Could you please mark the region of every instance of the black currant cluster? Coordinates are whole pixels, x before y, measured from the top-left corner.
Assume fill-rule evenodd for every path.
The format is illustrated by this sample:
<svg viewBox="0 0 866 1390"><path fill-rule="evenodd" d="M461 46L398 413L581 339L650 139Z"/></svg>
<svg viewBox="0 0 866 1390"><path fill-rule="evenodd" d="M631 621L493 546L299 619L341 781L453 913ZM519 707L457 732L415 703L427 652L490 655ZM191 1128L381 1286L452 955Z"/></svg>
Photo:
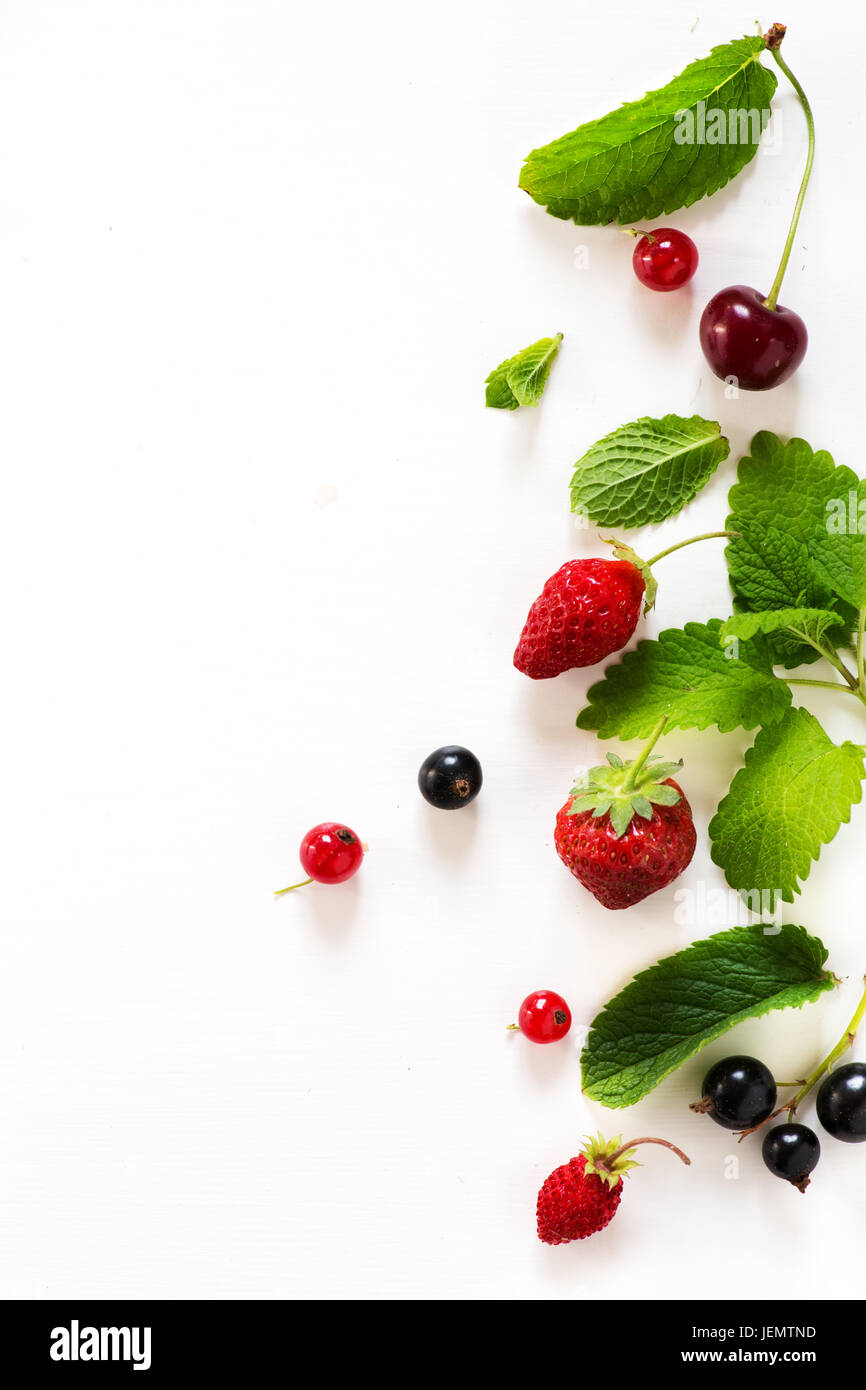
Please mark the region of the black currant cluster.
<svg viewBox="0 0 866 1390"><path fill-rule="evenodd" d="M805 1090L796 1096L790 1107L784 1104L776 1110L777 1086L772 1074L762 1062L750 1056L736 1055L720 1060L711 1067L703 1080L701 1100L692 1105L692 1110L709 1115L714 1122L731 1131L741 1131L743 1138L788 1108L790 1114L787 1122L774 1126L764 1136L762 1147L763 1160L769 1171L804 1192L821 1155L821 1144L815 1131L791 1118ZM825 1077L818 1092L816 1106L818 1121L827 1134L846 1143L866 1142L866 1063L855 1062L840 1067Z"/></svg>

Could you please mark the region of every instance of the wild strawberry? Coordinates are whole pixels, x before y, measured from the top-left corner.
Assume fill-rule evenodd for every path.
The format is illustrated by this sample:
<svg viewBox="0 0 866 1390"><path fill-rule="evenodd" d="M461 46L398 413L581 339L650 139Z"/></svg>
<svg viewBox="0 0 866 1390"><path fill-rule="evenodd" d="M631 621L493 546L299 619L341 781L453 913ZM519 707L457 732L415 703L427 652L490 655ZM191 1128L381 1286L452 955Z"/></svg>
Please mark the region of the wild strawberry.
<svg viewBox="0 0 866 1390"><path fill-rule="evenodd" d="M658 1143L670 1149L687 1165L691 1162L684 1153L666 1140L644 1137L623 1145L620 1138L605 1142L600 1134L594 1139L589 1139L580 1155L554 1170L542 1185L537 1198L537 1230L539 1239L548 1244L557 1245L584 1238L602 1230L615 1215L621 1200L624 1174L638 1165L632 1156L637 1145L644 1143Z"/></svg>
<svg viewBox="0 0 866 1390"><path fill-rule="evenodd" d="M541 594L532 605L514 655L514 666L533 679L551 678L571 668L591 666L625 646L635 630L644 600L646 612L654 601L656 586L648 567L627 547L616 543L614 560L594 558L568 561L546 582Z"/></svg>
<svg viewBox="0 0 866 1390"><path fill-rule="evenodd" d="M613 910L626 908L670 884L690 863L697 842L691 809L680 787L670 774L679 770L681 763L663 763L648 755L665 724L663 719L638 759L628 763L608 752L608 766L594 767L577 782L568 800L557 814L554 838L559 857L569 870L606 907Z"/></svg>

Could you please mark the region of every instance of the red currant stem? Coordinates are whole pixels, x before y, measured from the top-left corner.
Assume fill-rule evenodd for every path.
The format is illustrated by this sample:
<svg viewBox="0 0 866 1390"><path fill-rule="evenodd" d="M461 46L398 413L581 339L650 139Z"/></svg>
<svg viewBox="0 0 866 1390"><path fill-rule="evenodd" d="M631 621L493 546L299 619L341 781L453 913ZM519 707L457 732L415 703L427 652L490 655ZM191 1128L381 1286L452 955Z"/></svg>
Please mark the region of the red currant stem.
<svg viewBox="0 0 866 1390"><path fill-rule="evenodd" d="M629 1150L645 1143L651 1143L658 1144L667 1148L673 1152L687 1165L691 1164L690 1158L680 1149L670 1142L659 1138L644 1136L630 1141L622 1145L612 1153L603 1158L597 1158L593 1160L594 1166L605 1171L611 1171L616 1160Z"/></svg>
<svg viewBox="0 0 866 1390"><path fill-rule="evenodd" d="M625 780L622 785L622 793L625 794L633 790L635 783L656 743L663 732L669 717L665 714L659 720L639 755L633 763Z"/></svg>
<svg viewBox="0 0 866 1390"><path fill-rule="evenodd" d="M770 311L776 308L777 301L790 256L814 160L815 134L813 114L807 98L800 84L782 57L779 47L773 46L770 50L774 60L785 74L793 87L800 101L806 120L808 135L808 147L806 163L781 261L773 284L764 304Z"/></svg>
<svg viewBox="0 0 866 1390"><path fill-rule="evenodd" d="M685 547L704 540L718 538L739 539L741 532L723 531L705 533L675 544L660 552L646 563L648 567L652 567L661 559Z"/></svg>
<svg viewBox="0 0 866 1390"><path fill-rule="evenodd" d="M635 238L643 237L647 239L650 244L655 244L657 238L650 232L645 230L632 228L620 228L625 234L630 235Z"/></svg>
<svg viewBox="0 0 866 1390"><path fill-rule="evenodd" d="M519 1024L510 1024L506 1026L506 1031L521 1031Z"/></svg>
<svg viewBox="0 0 866 1390"><path fill-rule="evenodd" d="M276 896L283 894L310 883L314 881L311 877L299 882L299 883L289 886L280 890L276 890L274 894Z"/></svg>

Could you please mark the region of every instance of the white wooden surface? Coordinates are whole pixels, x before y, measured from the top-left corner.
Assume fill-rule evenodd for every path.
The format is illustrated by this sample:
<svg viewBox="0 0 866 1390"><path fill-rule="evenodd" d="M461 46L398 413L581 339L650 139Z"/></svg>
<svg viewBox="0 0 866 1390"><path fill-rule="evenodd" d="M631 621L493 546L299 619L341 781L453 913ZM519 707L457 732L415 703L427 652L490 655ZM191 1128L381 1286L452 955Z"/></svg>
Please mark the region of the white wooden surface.
<svg viewBox="0 0 866 1390"><path fill-rule="evenodd" d="M687 1112L707 1061L737 1047L797 1075L842 1031L866 965L862 904L863 807L826 851L790 917L823 935L845 989L820 1004L741 1028L627 1114L610 1116L581 1099L575 1046L538 1049L503 1031L529 989L558 988L584 1023L635 970L718 926L705 826L748 741L738 734L671 737L699 828L699 849L683 883L707 909L678 922L672 889L626 915L605 913L558 865L551 827L575 764L596 761L601 747L573 723L592 672L533 686L510 666L516 636L540 583L570 555L598 549L568 515L570 466L591 441L637 415L696 411L721 420L735 450L703 497L659 534L671 540L721 525L736 460L757 427L800 434L862 471L863 8L787 0L788 58L815 104L819 144L815 175L782 299L807 318L812 344L800 375L778 392L727 402L697 349L696 322L708 295L728 282L770 283L803 164L805 130L792 94L781 87L782 140L726 191L672 219L698 241L703 263L690 291L654 298L634 281L626 238L551 220L515 187L527 150L663 82L714 44L753 30L753 7L498 0L478 3L77 3L7 0L0 12L0 406L4 897L0 983L0 1294L7 1296L259 1296L523 1298L848 1295L863 1289L857 1254L866 1210L866 1152L832 1143L805 1199L765 1174L756 1144L739 1150L740 1178L725 1178L730 1138ZM651 1149L609 1231L590 1245L548 1250L534 1239L534 1201L539 1182L595 1128L666 1134L693 1155L690 1171ZM313 822L345 818L371 845L352 884L271 898L296 872L296 843ZM720 547L672 556L645 632L728 611ZM561 330L566 339L539 412L485 413L481 384L488 369L528 341ZM484 763L485 791L466 813L438 814L420 801L414 775L426 752L448 740L469 744ZM831 695L810 702L836 737L865 738L856 712Z"/></svg>

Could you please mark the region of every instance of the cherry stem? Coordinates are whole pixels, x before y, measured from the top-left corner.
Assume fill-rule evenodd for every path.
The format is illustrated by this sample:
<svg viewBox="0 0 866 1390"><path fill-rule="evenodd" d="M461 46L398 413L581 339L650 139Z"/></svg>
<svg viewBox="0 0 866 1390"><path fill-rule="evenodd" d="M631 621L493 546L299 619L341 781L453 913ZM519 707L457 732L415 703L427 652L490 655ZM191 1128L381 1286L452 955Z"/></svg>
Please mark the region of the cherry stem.
<svg viewBox="0 0 866 1390"><path fill-rule="evenodd" d="M663 732L668 720L668 716L664 715L659 720L636 760L634 761L622 786L623 794L633 790L635 783L656 743Z"/></svg>
<svg viewBox="0 0 866 1390"><path fill-rule="evenodd" d="M312 878L308 878L298 883L279 890L275 891L274 896L278 896L294 890L295 889L310 883L314 881Z"/></svg>
<svg viewBox="0 0 866 1390"><path fill-rule="evenodd" d="M717 538L738 539L741 533L723 530L705 533L675 544L660 552L646 563L648 567L652 567L661 559L687 546L706 540Z"/></svg>
<svg viewBox="0 0 866 1390"><path fill-rule="evenodd" d="M520 1027L519 1024L510 1024L506 1026L506 1031L520 1031Z"/></svg>
<svg viewBox="0 0 866 1390"><path fill-rule="evenodd" d="M670 1142L659 1138L644 1136L630 1141L622 1145L606 1158L594 1160L594 1165L604 1171L612 1171L612 1166L616 1160L629 1150L645 1143L651 1143L663 1146L675 1153L687 1166L691 1164L690 1158L680 1149Z"/></svg>
<svg viewBox="0 0 866 1390"><path fill-rule="evenodd" d="M813 114L808 100L802 87L782 57L778 45L770 48L773 59L785 74L793 87L800 101L806 120L808 135L808 147L806 163L781 261L773 284L764 304L769 310L775 310L779 294L790 256L813 165L815 142L815 134Z"/></svg>
<svg viewBox="0 0 866 1390"><path fill-rule="evenodd" d="M793 1121L798 1108L809 1092L832 1066L853 1044L859 1027L866 1013L866 991L865 989L857 1008L840 1040L803 1083L791 1101L784 1104L776 1109L760 1123L742 1131L739 1135L739 1142L785 1112L788 1112L789 1121Z"/></svg>

